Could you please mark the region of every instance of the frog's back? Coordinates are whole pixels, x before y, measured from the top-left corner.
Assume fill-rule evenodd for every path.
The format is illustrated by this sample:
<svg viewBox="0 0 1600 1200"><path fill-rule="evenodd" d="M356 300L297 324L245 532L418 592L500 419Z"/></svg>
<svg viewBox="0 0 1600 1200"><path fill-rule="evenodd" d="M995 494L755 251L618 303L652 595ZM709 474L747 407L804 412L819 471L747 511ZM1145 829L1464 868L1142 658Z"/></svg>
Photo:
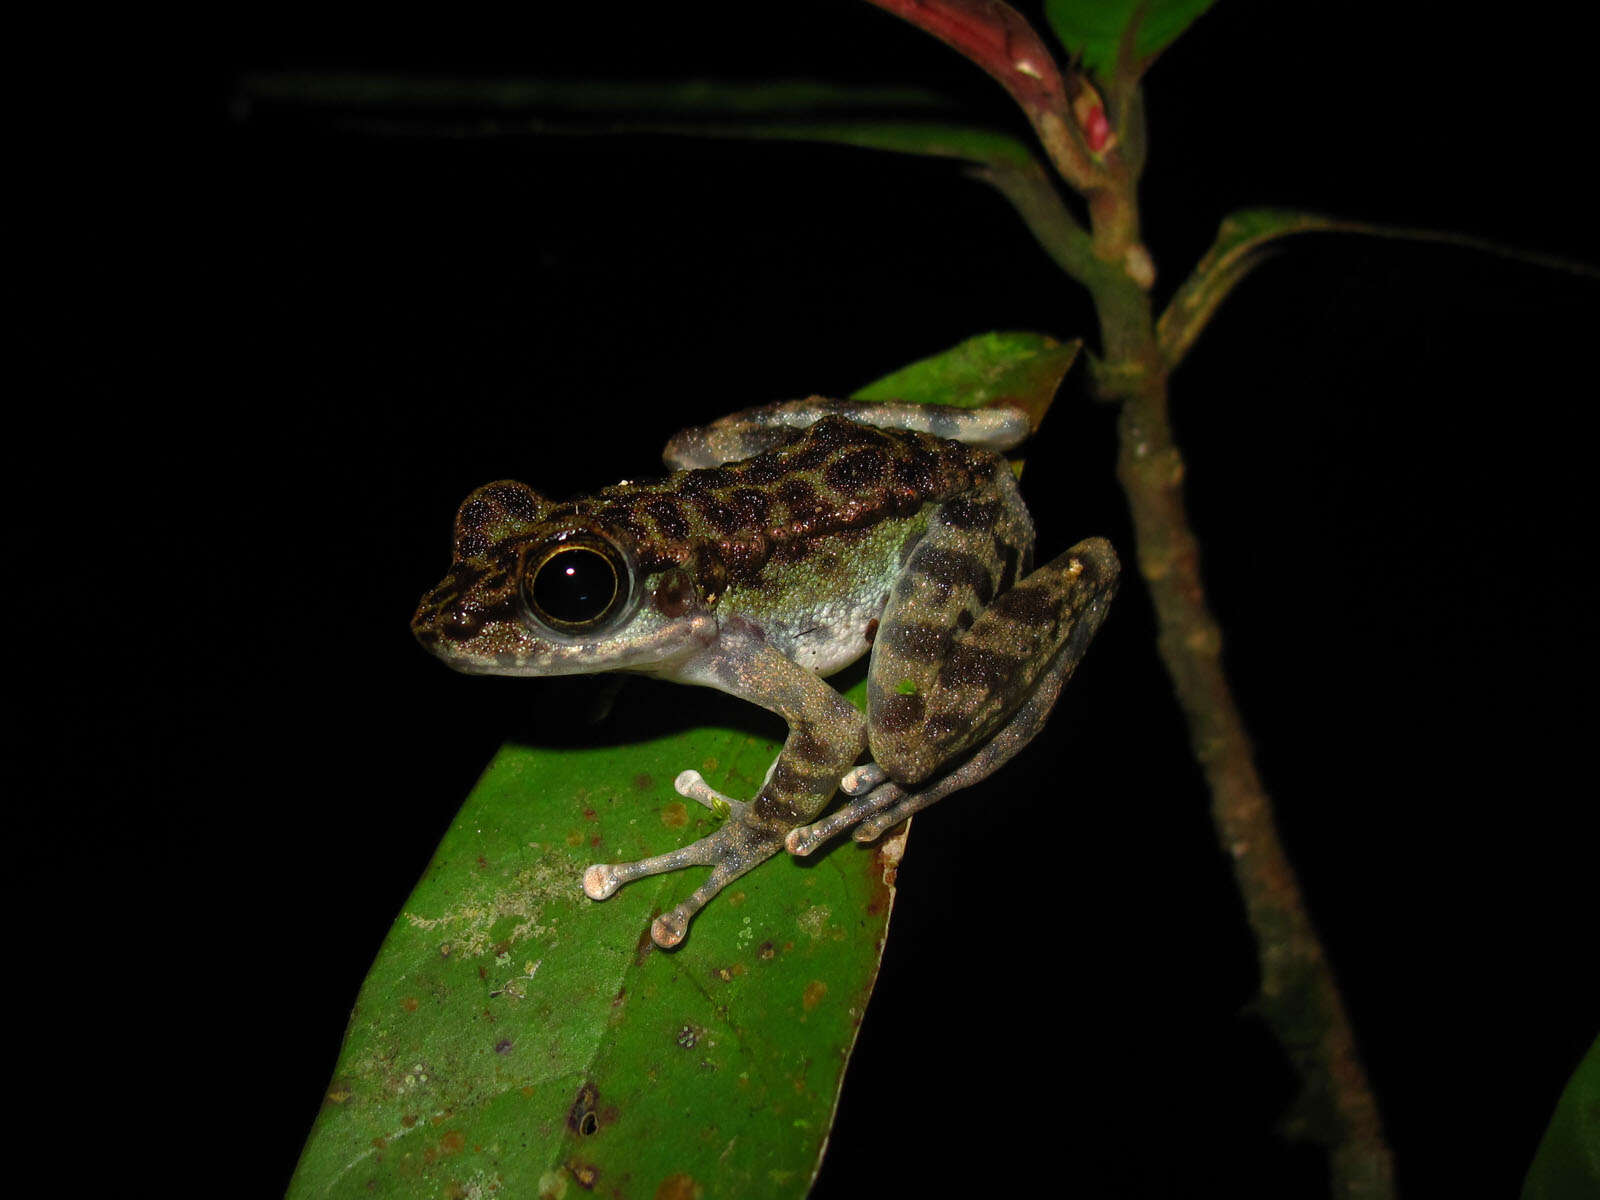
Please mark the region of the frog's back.
<svg viewBox="0 0 1600 1200"><path fill-rule="evenodd" d="M584 515L626 532L634 542L645 573L683 564L724 575L727 583L754 582L770 561L792 562L842 536L862 537L875 526L912 519L927 506L970 492L1006 469L1003 458L989 450L912 430L874 427L829 414L803 429L784 431L784 442L743 461L679 471L655 484L633 482L611 486L578 505Z"/></svg>

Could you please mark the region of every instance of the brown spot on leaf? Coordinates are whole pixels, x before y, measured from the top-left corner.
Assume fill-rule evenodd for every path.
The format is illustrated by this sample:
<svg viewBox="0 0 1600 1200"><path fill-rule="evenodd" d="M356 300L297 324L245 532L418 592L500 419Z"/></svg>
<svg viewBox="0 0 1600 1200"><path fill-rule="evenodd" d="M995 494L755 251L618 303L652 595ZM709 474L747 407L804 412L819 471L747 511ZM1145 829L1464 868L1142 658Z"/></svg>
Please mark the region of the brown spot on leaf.
<svg viewBox="0 0 1600 1200"><path fill-rule="evenodd" d="M815 1010L826 994L828 989L825 982L818 980L812 980L805 986L802 996L803 1008L808 1012Z"/></svg>
<svg viewBox="0 0 1600 1200"><path fill-rule="evenodd" d="M599 1099L598 1088L591 1080L581 1086L569 1111L567 1122L570 1129L574 1132L582 1134L592 1134L598 1127L598 1120L595 1115Z"/></svg>
<svg viewBox="0 0 1600 1200"><path fill-rule="evenodd" d="M702 1194L701 1188L691 1175L684 1173L675 1173L662 1180L654 1194L654 1200L699 1200Z"/></svg>
<svg viewBox="0 0 1600 1200"><path fill-rule="evenodd" d="M668 828L675 829L684 827L688 822L688 813L686 805L681 801L673 801L662 807L660 814L660 822Z"/></svg>
<svg viewBox="0 0 1600 1200"><path fill-rule="evenodd" d="M402 1008L407 1012L414 1012L418 1010L420 1002L416 996L405 996L401 1002Z"/></svg>
<svg viewBox="0 0 1600 1200"><path fill-rule="evenodd" d="M465 1146L465 1134L459 1130L452 1130L445 1133L439 1140L439 1151L442 1156L451 1156L460 1152Z"/></svg>
<svg viewBox="0 0 1600 1200"><path fill-rule="evenodd" d="M592 1164L576 1161L568 1164L568 1169L575 1181L586 1190L593 1190L599 1178L599 1169Z"/></svg>
<svg viewBox="0 0 1600 1200"><path fill-rule="evenodd" d="M504 1055L509 1053L513 1044L510 1038L502 1038L495 1044L494 1049L496 1053Z"/></svg>

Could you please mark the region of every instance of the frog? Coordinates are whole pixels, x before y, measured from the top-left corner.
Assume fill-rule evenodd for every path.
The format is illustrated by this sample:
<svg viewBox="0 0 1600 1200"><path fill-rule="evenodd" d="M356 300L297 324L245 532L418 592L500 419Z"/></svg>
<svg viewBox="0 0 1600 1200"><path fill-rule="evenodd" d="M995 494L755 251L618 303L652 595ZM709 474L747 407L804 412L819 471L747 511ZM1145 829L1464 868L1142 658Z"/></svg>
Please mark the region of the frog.
<svg viewBox="0 0 1600 1200"><path fill-rule="evenodd" d="M689 896L651 922L651 939L666 950L682 943L696 914L730 883L780 852L806 857L841 832L869 844L928 806L993 774L1036 736L1103 621L1117 588L1120 562L1109 540L1091 537L1034 567L1035 529L1005 454L1029 436L1030 419L1017 408L809 398L752 407L675 435L664 450L665 478L618 482L586 497L555 502L520 481L501 480L473 490L455 514L450 572L422 598L410 625L420 644L459 672L516 676L634 673L728 692L781 716L788 733L754 797L724 796L691 767L676 777L673 789L722 817L712 831L689 844L632 862L592 864L581 875L585 895L601 902L632 881L689 867L711 868ZM824 680L868 655L865 713Z"/></svg>

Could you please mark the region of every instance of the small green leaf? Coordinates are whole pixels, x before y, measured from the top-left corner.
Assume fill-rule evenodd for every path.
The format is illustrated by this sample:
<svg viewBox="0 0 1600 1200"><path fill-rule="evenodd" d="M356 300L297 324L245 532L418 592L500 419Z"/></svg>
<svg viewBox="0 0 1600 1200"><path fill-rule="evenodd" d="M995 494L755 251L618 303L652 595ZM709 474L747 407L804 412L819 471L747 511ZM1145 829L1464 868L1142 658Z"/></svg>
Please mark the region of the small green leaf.
<svg viewBox="0 0 1600 1200"><path fill-rule="evenodd" d="M1596 1039L1574 1072L1559 1099L1549 1125L1541 1141L1523 1187L1522 1200L1579 1200L1600 1196L1600 1038Z"/></svg>
<svg viewBox="0 0 1600 1200"><path fill-rule="evenodd" d="M1211 6L1216 0L1046 0L1045 17L1070 56L1081 61L1082 67L1103 80L1111 78L1117 63L1119 45L1130 22L1138 16L1140 23L1133 43L1137 63L1147 63Z"/></svg>
<svg viewBox="0 0 1600 1200"><path fill-rule="evenodd" d="M894 873L906 832L865 848L844 839L805 861L780 855L732 884L705 909L679 950L662 952L649 940L649 921L694 890L703 872L684 871L634 882L603 903L588 900L580 885L586 864L630 860L682 845L714 828L714 815L675 796L670 782L688 766L734 796L755 795L778 742L714 726L650 737L622 705L608 745L564 749L506 745L475 786L387 937L358 997L331 1084L289 1189L291 1197L538 1196L803 1196L815 1176L852 1046L876 977L894 897ZM862 390L967 403L1044 388L1069 350L1037 334L992 334L970 340Z"/></svg>
<svg viewBox="0 0 1600 1200"><path fill-rule="evenodd" d="M1263 208L1236 211L1223 219L1214 242L1178 289L1157 323L1158 345L1169 368L1180 363L1227 296L1284 238L1305 233L1342 233L1404 241L1453 246L1588 278L1600 278L1600 272L1590 265L1563 258L1517 249L1472 236L1446 231L1390 226L1294 210Z"/></svg>
<svg viewBox="0 0 1600 1200"><path fill-rule="evenodd" d="M1009 133L906 114L954 109L954 104L932 93L908 89L853 87L797 81L766 85L745 85L703 81L657 84L446 79L427 80L357 75L258 74L241 78L237 90L240 107L255 112L309 108L339 115L341 128L381 133L483 138L527 135L590 136L649 134L727 139L830 143L898 153L959 159L1001 167L1027 169L1037 161L1029 144Z"/></svg>
<svg viewBox="0 0 1600 1200"><path fill-rule="evenodd" d="M1006 404L1025 410L1035 429L1081 349L1081 341L1060 342L1041 333L997 332L975 336L936 356L919 361L856 392L856 398L950 404L969 408Z"/></svg>
<svg viewBox="0 0 1600 1200"><path fill-rule="evenodd" d="M1262 260L1265 252L1275 240L1298 233L1350 229L1357 224L1312 213L1289 210L1261 209L1236 211L1223 219L1213 244L1178 289L1157 323L1158 344L1170 366L1180 362L1232 289Z"/></svg>

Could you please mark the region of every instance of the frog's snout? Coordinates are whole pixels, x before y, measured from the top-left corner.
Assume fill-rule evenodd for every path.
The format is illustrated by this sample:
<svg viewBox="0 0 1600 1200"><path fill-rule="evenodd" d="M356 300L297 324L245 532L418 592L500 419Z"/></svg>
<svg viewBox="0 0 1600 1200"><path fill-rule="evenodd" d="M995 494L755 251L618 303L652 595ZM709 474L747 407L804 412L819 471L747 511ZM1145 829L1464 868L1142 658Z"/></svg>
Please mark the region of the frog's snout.
<svg viewBox="0 0 1600 1200"><path fill-rule="evenodd" d="M454 576L449 576L425 593L411 619L410 626L412 633L424 647L433 650L446 638L457 641L476 633L480 624L454 604L462 591Z"/></svg>

